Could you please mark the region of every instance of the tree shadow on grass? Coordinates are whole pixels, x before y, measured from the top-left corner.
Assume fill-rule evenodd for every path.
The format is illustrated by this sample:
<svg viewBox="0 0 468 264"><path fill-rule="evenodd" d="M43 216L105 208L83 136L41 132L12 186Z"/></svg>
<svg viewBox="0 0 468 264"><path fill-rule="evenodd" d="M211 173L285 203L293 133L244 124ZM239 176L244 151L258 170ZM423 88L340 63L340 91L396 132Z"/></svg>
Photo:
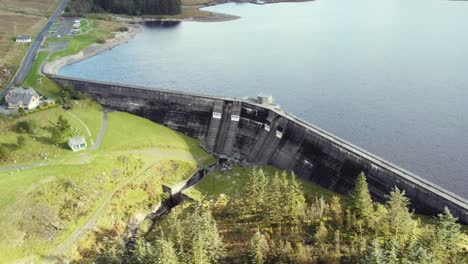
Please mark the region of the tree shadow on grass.
<svg viewBox="0 0 468 264"><path fill-rule="evenodd" d="M10 151L14 151L20 149L20 148L17 144L13 143L1 143L0 145L1 145L6 148L10 150Z"/></svg>

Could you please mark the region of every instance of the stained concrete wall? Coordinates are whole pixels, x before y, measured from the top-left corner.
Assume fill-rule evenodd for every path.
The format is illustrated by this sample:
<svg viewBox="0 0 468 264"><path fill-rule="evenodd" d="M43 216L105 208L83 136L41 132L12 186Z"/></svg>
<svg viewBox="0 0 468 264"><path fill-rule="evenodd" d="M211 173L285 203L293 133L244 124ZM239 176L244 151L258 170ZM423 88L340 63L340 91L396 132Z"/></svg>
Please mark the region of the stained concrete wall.
<svg viewBox="0 0 468 264"><path fill-rule="evenodd" d="M375 200L384 201L390 190L396 186L404 190L411 200L412 205L419 213L434 214L441 212L446 205L463 223L468 224L468 204L466 200L349 143L291 115L273 107L232 99L164 90L149 89L144 87L98 82L55 76L50 76L61 84L69 83L79 90L90 94L106 107L131 113L144 117L201 140L203 146L209 151L215 154L245 160L253 164L270 164L286 170L293 171L300 177L337 192L347 194L353 189L356 177L362 170L366 173L371 193Z"/></svg>

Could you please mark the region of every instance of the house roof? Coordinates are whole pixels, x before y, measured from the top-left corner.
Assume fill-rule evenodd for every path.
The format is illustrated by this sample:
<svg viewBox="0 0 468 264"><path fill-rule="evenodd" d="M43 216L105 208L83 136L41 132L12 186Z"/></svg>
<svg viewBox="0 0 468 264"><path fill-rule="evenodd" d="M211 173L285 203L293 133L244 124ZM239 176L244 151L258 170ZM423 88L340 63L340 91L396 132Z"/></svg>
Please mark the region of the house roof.
<svg viewBox="0 0 468 264"><path fill-rule="evenodd" d="M34 97L40 97L38 93L32 88L24 88L20 87L9 91L7 95L6 99L8 103L17 103L21 102L24 104L29 104L33 98Z"/></svg>
<svg viewBox="0 0 468 264"><path fill-rule="evenodd" d="M31 39L31 36L25 35L20 35L16 36L17 41L19 39L27 40L25 39Z"/></svg>
<svg viewBox="0 0 468 264"><path fill-rule="evenodd" d="M80 136L78 137L70 138L68 141L69 144L75 146L73 145L78 145L85 144L86 142L86 140L84 136Z"/></svg>

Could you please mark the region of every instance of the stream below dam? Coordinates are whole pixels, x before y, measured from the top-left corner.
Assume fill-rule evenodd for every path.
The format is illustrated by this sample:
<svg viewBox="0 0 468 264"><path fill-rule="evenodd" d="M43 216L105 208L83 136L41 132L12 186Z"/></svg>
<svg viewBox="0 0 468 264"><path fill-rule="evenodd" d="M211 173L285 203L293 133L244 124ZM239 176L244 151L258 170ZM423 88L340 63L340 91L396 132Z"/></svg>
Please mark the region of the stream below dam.
<svg viewBox="0 0 468 264"><path fill-rule="evenodd" d="M218 161L218 162L207 167L201 168L196 171L188 180L176 185L171 188L166 186L163 186L164 191L168 194L168 198L162 201L151 210L144 218L138 219L132 219L134 220L128 231L130 235L126 240L125 246L126 250L126 254L131 254L133 249L134 249L137 237L145 234L138 234L138 229L143 220L148 219L152 222L152 224L148 232L154 228L163 217L170 213L172 209L179 205L183 202L192 199L183 193L183 191L196 185L210 172L217 168L219 164L221 164L225 161Z"/></svg>
<svg viewBox="0 0 468 264"><path fill-rule="evenodd" d="M238 20L215 23L183 22L177 23L151 23L144 25L141 33L128 43L85 61L62 68L60 75L103 81L107 81L215 95L236 97L255 96L260 93L271 94L283 109L344 139L463 197L468 198L468 97L468 33L468 1L416 0L412 1L398 0L328 0L299 3L286 3L266 5L240 4L232 3L206 8L206 10L241 16Z"/></svg>

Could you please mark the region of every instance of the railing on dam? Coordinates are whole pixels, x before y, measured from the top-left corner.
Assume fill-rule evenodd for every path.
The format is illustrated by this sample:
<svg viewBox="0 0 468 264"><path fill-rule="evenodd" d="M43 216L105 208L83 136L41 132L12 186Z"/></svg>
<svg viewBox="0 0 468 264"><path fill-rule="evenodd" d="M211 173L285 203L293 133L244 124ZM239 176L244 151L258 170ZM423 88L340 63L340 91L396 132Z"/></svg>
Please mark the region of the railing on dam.
<svg viewBox="0 0 468 264"><path fill-rule="evenodd" d="M101 103L110 107L117 107L122 110L132 111L150 118L165 111L172 111L168 118L174 118L176 110L180 112L189 99L201 105L205 113L203 127L197 129L199 138L208 140L213 144L222 141L232 142L234 140L225 140L226 137L232 137L231 133L238 133L238 122L234 125L213 119L211 114L217 105L217 111L224 111L230 114L234 113L234 105L241 105L264 110L277 119L279 118L288 123L300 128L302 134L312 134L314 139L318 139L320 147L328 148L333 147L334 151L339 150L338 157L334 157L335 153L325 153L334 159L336 169L331 165L333 172L329 175L343 174L342 169L344 161L350 160L369 169L369 177L381 182L406 189L412 200L424 207L428 207L432 213L439 212L446 206L464 223L468 223L468 201L461 197L383 159L309 123L276 107L239 99L160 89L152 89L145 87L105 82L101 82L60 76L50 75L49 77L61 83L71 83L78 89L96 96ZM276 158L266 157L267 162L285 169L294 170L293 161L286 166ZM127 104L118 101L127 97L139 102L130 102L134 105L131 110ZM176 121L158 118L152 120L169 126ZM251 135L247 144L252 144L259 141L260 135ZM279 142L286 139L276 139L274 149L269 152L278 152L281 146ZM294 151L293 154L297 160L310 158ZM247 134L268 132L249 131L240 129L239 133ZM222 151L226 150L231 154L232 146L228 147L223 146L216 148ZM273 144L264 135L261 144ZM376 191L383 193L388 191L388 186L384 190L376 185ZM180 130L184 125L179 124L173 128ZM219 130L231 130L230 135L225 131L220 134ZM174 109L170 109L172 104L178 104ZM324 162L315 157L316 163ZM351 180L341 175L346 182ZM190 115L190 106L186 111ZM141 104L140 108L132 109ZM149 114L144 111L154 111ZM243 142L236 142L237 146ZM298 150L301 146L294 146ZM303 141L306 136L302 135ZM155 109L146 110L151 107ZM164 107L159 105L164 103ZM232 130L235 125L236 130Z"/></svg>

